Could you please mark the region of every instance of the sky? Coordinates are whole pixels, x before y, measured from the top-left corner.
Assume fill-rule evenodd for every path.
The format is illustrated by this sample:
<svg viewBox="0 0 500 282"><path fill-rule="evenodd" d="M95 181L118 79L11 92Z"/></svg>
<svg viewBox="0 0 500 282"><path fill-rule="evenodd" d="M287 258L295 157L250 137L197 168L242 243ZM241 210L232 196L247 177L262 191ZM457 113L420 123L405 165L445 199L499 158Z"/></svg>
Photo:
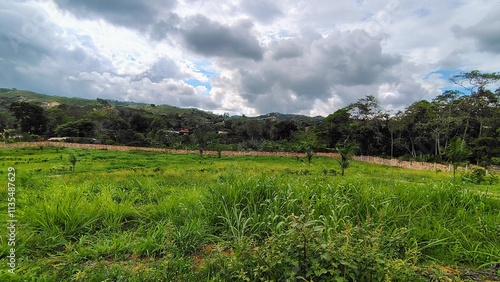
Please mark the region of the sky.
<svg viewBox="0 0 500 282"><path fill-rule="evenodd" d="M0 4L0 87L23 89L50 95L118 100L197 108L216 113L244 114L250 116L276 112L314 116L325 116L368 95L377 97L383 110L402 110L415 101L432 99L451 87L449 76L463 71L480 70L486 72L500 72L500 0L429 0L415 1L393 0L220 0L216 1L202 0L2 0Z"/></svg>

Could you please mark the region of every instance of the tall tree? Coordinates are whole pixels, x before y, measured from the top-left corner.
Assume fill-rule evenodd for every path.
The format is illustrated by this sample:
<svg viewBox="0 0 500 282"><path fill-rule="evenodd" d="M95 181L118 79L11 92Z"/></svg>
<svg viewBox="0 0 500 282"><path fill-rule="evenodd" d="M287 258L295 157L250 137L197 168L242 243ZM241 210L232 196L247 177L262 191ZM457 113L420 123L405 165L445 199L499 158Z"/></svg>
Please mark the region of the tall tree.
<svg viewBox="0 0 500 282"><path fill-rule="evenodd" d="M338 160L341 170L341 174L343 177L345 173L345 169L349 168L350 163L350 159L352 155L357 149L357 145L353 143L350 143L346 144L337 144L336 149L339 154L341 158Z"/></svg>
<svg viewBox="0 0 500 282"><path fill-rule="evenodd" d="M401 118L401 124L404 128L403 131L402 138L398 140L400 145L414 158L421 154L428 154L433 152L432 131L431 125L429 122L434 118L434 112L430 102L424 100L418 101L409 106Z"/></svg>
<svg viewBox="0 0 500 282"><path fill-rule="evenodd" d="M281 121L274 124L272 128L272 134L273 140L291 140L292 136L293 136L293 132L297 130L297 124L293 120L291 121Z"/></svg>
<svg viewBox="0 0 500 282"><path fill-rule="evenodd" d="M318 138L320 142L325 144L329 148L334 148L337 143L342 143L347 142L350 136L351 132L349 127L351 116L349 108L345 107L340 109L329 115L317 126L317 132Z"/></svg>
<svg viewBox="0 0 500 282"><path fill-rule="evenodd" d="M363 120L367 120L372 118L379 114L379 102L375 96L371 95L368 95L363 98L361 98L356 102L348 106L353 114L353 117L359 119Z"/></svg>
<svg viewBox="0 0 500 282"><path fill-rule="evenodd" d="M478 70L473 70L469 72L461 72L460 74L454 75L450 78L452 82L465 88L466 89L471 91L471 93L476 92L483 92L489 84L496 83L494 82L500 81L500 73L496 72L490 73L484 73Z"/></svg>
<svg viewBox="0 0 500 282"><path fill-rule="evenodd" d="M13 129L13 128L15 125L16 119L12 113L11 112L0 109L0 132L2 132L7 129Z"/></svg>
<svg viewBox="0 0 500 282"><path fill-rule="evenodd" d="M436 112L435 129L433 133L435 140L435 155L440 159L442 153L440 150L441 146L447 147L449 141L455 134L455 133L462 124L462 118L460 114L458 105L462 97L464 97L464 93L457 90L447 90L433 100L432 103Z"/></svg>
<svg viewBox="0 0 500 282"><path fill-rule="evenodd" d="M21 131L31 134L36 134L41 135L45 133L47 123L47 119L45 115L44 109L40 106L33 104L25 102L15 102L10 105L9 111L10 110L18 121Z"/></svg>
<svg viewBox="0 0 500 282"><path fill-rule="evenodd" d="M459 137L454 137L456 138L452 139L449 145L444 151L447 158L449 160L453 167L453 175L455 178L456 171L460 163L464 161L471 155L471 151L466 144L464 140Z"/></svg>

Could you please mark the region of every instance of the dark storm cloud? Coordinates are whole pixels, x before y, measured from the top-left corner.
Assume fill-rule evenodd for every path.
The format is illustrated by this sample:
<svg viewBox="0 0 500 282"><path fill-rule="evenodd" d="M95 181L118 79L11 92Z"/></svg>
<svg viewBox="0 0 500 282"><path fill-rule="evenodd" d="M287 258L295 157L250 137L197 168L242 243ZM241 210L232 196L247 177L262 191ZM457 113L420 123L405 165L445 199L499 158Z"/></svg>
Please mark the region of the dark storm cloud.
<svg viewBox="0 0 500 282"><path fill-rule="evenodd" d="M166 78L181 78L181 73L179 68L175 61L168 57L163 57L154 63L149 70L135 78L135 80L140 79L147 78L156 83L162 82L161 81Z"/></svg>
<svg viewBox="0 0 500 282"><path fill-rule="evenodd" d="M99 71L106 71L108 62L98 56L96 50L91 41L68 48L68 42L62 37L60 29L50 21L49 16L36 6L29 6L22 3L11 4L8 10L4 1L0 6L0 64L0 85L7 87L12 87L50 94L66 94L75 95L79 93L64 93L60 83L68 76L81 69L89 69ZM58 93L54 93L57 89Z"/></svg>
<svg viewBox="0 0 500 282"><path fill-rule="evenodd" d="M250 21L242 21L233 26L225 26L217 22L212 21L201 15L186 19L186 27L182 31L182 35L188 48L199 54L206 56L210 56L230 58L244 58L256 60L261 60L263 56L263 51L256 38L250 33L253 26Z"/></svg>
<svg viewBox="0 0 500 282"><path fill-rule="evenodd" d="M161 18L160 20L150 27L149 33L151 39L159 41L164 39L168 37L168 35L174 34L178 31L179 25L183 21L176 13L172 13L168 15Z"/></svg>
<svg viewBox="0 0 500 282"><path fill-rule="evenodd" d="M498 16L500 13L500 4L496 4L492 10L477 23L477 24L470 27L464 28L456 24L452 29L456 36L464 38L470 38L476 41L479 50L484 51L495 53L500 53L500 19Z"/></svg>
<svg viewBox="0 0 500 282"><path fill-rule="evenodd" d="M39 61L31 61L27 56L17 59L9 59L0 61L0 85L25 89L42 93L54 95L61 95L85 97L88 93L77 87L73 89L66 88L65 83L67 77L75 74L84 69L103 72L109 69L103 60L89 55L87 51L79 47L75 47L74 49L70 50L62 48L57 49L57 55L50 56L46 55L40 57Z"/></svg>
<svg viewBox="0 0 500 282"><path fill-rule="evenodd" d="M246 0L241 0L241 7L244 12L250 15L259 21L263 23L271 23L277 18L283 15L282 11L277 7L273 1L259 0L254 0L250 1Z"/></svg>
<svg viewBox="0 0 500 282"><path fill-rule="evenodd" d="M237 87L243 98L260 112L281 110L285 105L290 112L298 112L311 107L311 101L317 100L324 101L332 97L335 88L339 86L347 86L366 85L376 89L377 85L393 79L387 72L402 61L399 57L382 53L381 39L369 38L363 31L355 30L355 31L339 33L310 42L297 40L292 44L295 50L309 50L303 53L298 52L284 60L267 60L260 62L254 62L234 67L238 68ZM272 55L287 53L280 51L281 45L290 45L290 40L282 40ZM356 93L355 97L362 97L371 93ZM310 46L301 46L301 44L310 44Z"/></svg>
<svg viewBox="0 0 500 282"><path fill-rule="evenodd" d="M160 11L165 10L167 11L173 9L176 5L176 0L157 0L153 1L131 0L59 0L55 1L61 9L66 10L70 12L79 18L98 19L104 19L113 24L131 28L142 29L153 23L158 16L160 16Z"/></svg>
<svg viewBox="0 0 500 282"><path fill-rule="evenodd" d="M281 59L298 57L302 55L304 51L303 48L300 43L295 40L284 40L278 43L278 45L272 56L274 60L279 60Z"/></svg>
<svg viewBox="0 0 500 282"><path fill-rule="evenodd" d="M0 5L0 56L14 60L24 60L36 63L46 56L56 53L53 49L56 30L48 24L48 16L38 11L37 7L26 6L21 3L17 3L14 7L10 7L4 1ZM34 17L39 18L39 22L33 20Z"/></svg>
<svg viewBox="0 0 500 282"><path fill-rule="evenodd" d="M500 9L498 4L485 2L480 5L464 2L459 5L434 2L423 5L402 1L333 1L315 0L307 1L235 0L231 1L177 0L146 1L142 0L24 0L20 1L0 1L0 87L13 87L49 94L150 102L250 114L277 111L291 113L327 113L373 93L383 104L401 108L417 100L434 98L443 86L444 78L422 78L435 69L484 68L493 71L500 55ZM462 24L453 28L455 37L449 37L449 27L456 23ZM440 17L446 10L454 15L444 19ZM476 11L490 11L482 15ZM365 28L352 31L354 27Z"/></svg>
<svg viewBox="0 0 500 282"><path fill-rule="evenodd" d="M215 107L209 97L198 95L193 87L184 83L173 79L182 80L184 76L176 62L167 56L160 58L149 69L140 75L128 75L117 68L124 68L123 64L130 63L135 64L134 60L121 61L117 64L111 60L117 57L107 55L95 42L91 35L67 32L58 27L37 5L26 5L22 2L7 4L3 1L0 5L0 87L24 89L46 94L88 98L92 99L97 97L122 100L126 98L130 100L145 102L170 102L175 105L186 107Z"/></svg>

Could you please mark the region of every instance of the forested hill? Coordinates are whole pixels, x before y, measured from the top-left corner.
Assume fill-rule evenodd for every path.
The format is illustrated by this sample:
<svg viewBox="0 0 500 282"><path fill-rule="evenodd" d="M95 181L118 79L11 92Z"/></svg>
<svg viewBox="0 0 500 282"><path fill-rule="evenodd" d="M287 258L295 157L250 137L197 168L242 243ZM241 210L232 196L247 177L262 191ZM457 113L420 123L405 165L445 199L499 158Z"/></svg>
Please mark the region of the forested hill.
<svg viewBox="0 0 500 282"><path fill-rule="evenodd" d="M269 150L279 149L286 150L299 133L321 121L324 117L311 117L276 113L255 117L219 115L193 108L180 108L171 106L102 99L98 98L94 100L45 95L23 90L0 88L0 132L6 141L45 139L53 137L72 137L73 142L88 142L94 139L101 143L126 145L189 148L207 147L214 142L226 149L259 149L263 140L285 144L284 146L272 148L268 146Z"/></svg>
<svg viewBox="0 0 500 282"><path fill-rule="evenodd" d="M486 166L492 164L500 165L500 88L494 84L500 80L500 74L472 71L451 77L457 85L463 85L463 91L449 90L431 100L416 101L403 111L392 113L382 111L376 98L370 95L334 112L325 118L275 113L254 117L219 115L195 109L185 109L164 105L145 104L99 99L93 100L51 96L12 89L0 89L0 132L4 141L9 142L47 139L53 137L69 137L72 142L96 142L108 144L196 149L287 151L326 151L338 148L349 148L356 154L442 162L468 162Z"/></svg>

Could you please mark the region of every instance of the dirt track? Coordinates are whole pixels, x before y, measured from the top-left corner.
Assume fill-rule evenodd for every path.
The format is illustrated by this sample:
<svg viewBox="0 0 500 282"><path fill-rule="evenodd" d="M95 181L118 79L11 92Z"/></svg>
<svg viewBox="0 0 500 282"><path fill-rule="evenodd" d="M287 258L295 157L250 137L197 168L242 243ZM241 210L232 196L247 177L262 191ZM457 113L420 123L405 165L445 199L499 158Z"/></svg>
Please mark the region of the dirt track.
<svg viewBox="0 0 500 282"><path fill-rule="evenodd" d="M158 148L146 147L118 146L113 145L91 144L84 144L57 142L47 142L23 142L6 144L2 144L4 148L31 147L37 147L41 146L48 147L62 147L78 149L101 149L121 151L139 150L178 154L195 154L200 151L194 150L178 150ZM451 167L447 165L421 162L403 161L396 159L386 159L378 157L366 156L354 156L353 159L359 161L396 167L419 170L432 170L451 171ZM273 152L251 151L223 151L221 155L240 156L265 156L304 157L304 153L286 152ZM339 158L339 154L335 153L323 153L319 152L315 155L327 157ZM202 152L205 154L210 155L216 155L217 151L207 151Z"/></svg>

